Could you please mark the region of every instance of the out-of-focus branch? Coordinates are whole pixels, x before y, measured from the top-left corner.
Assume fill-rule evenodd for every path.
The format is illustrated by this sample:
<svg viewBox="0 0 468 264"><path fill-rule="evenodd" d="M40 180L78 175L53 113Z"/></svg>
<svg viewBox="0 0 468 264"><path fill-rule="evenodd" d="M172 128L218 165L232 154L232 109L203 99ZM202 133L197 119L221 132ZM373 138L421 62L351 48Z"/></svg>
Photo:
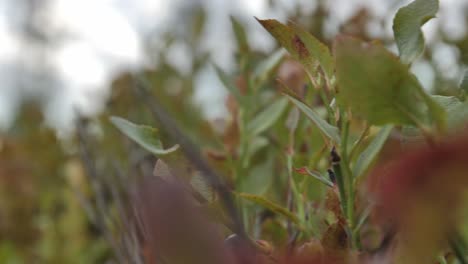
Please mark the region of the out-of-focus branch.
<svg viewBox="0 0 468 264"><path fill-rule="evenodd" d="M181 149L187 158L200 170L207 181L219 194L220 199L224 205L232 221L234 230L233 231L241 238L246 241L249 241L244 229L242 221L237 211L232 197L231 192L222 179L208 164L203 158L197 146L185 135L181 131L178 126L165 110L161 106L157 99L152 96L148 91L149 84L147 82L142 76L135 76L134 89L139 98L147 105L156 120L170 137L181 146Z"/></svg>
<svg viewBox="0 0 468 264"><path fill-rule="evenodd" d="M107 212L104 195L98 172L93 161L87 140L87 135L85 127L84 120L79 120L77 123L77 137L80 151L80 155L84 165L85 170L90 182L93 191L95 195L97 207L95 211L94 209L95 223L100 232L101 231L104 237L112 247L116 257L119 263L124 263L125 258L124 257L122 251L119 246L111 231L107 227L105 221L107 216L106 212Z"/></svg>

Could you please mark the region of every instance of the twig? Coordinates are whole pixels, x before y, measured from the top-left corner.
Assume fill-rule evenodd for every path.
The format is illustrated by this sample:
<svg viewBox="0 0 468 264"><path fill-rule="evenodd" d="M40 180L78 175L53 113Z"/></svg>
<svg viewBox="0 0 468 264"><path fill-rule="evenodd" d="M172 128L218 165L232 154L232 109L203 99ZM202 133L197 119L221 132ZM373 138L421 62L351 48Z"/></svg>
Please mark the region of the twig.
<svg viewBox="0 0 468 264"><path fill-rule="evenodd" d="M104 237L109 243L114 250L115 255L117 259L120 263L124 263L124 257L121 250L115 240L111 232L107 228L104 220L106 216L106 208L105 201L100 181L97 170L91 156L88 146L86 136L87 138L86 132L84 126L84 120L79 120L77 123L77 136L80 149L80 155L83 162L86 173L88 175L91 186L96 197L96 202L97 208L95 216L97 227L102 233Z"/></svg>
<svg viewBox="0 0 468 264"><path fill-rule="evenodd" d="M138 96L148 107L155 118L170 137L180 145L182 151L185 155L202 174L210 184L219 194L220 199L224 205L234 225L234 232L241 238L246 241L250 241L245 232L243 224L235 206L230 190L224 183L221 178L208 164L202 157L201 153L193 142L186 136L182 132L171 117L169 115L160 105L156 98L153 97L147 90L148 85L145 81L142 76L135 76L135 82L134 89Z"/></svg>

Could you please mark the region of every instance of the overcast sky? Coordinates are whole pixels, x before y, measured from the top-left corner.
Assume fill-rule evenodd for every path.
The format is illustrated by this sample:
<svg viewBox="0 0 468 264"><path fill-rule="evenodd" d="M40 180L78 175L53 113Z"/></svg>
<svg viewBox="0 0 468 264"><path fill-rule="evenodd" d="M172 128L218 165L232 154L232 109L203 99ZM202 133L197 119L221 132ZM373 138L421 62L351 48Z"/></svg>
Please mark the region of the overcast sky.
<svg viewBox="0 0 468 264"><path fill-rule="evenodd" d="M109 81L122 70L136 70L149 63L145 58L142 48L142 36L170 30L172 25L176 23L182 11L195 3L205 4L208 15L208 24L204 36L206 49L213 52L215 63L231 72L234 68L233 52L235 48L230 28L229 19L230 14L236 15L246 23L252 46L258 49L268 51L274 47L273 39L257 24L253 17L266 18L274 18L285 21L287 14L296 5L300 5L303 10L313 11L316 5L313 0L283 0L283 6L279 9L269 9L266 0L123 0L49 0L46 8L34 19L44 25L46 35L51 38L60 40L49 45L30 46L30 41L18 33L22 21L21 9L16 5L29 0L0 0L0 105L0 130L10 127L14 119L14 114L21 102L27 99L34 99L43 104L46 117L46 123L56 128L70 128L74 115L74 109L79 109L82 113L91 115L98 113L109 92ZM374 0L327 0L332 19L327 22L325 28L329 38L337 33L339 25L355 12L354 11L365 4L376 17L388 17L389 21L384 29L377 24L369 26L369 31L377 36L381 34L391 35L391 19L396 11L396 3L405 4L410 1ZM424 28L428 41L438 42L435 30L436 23L440 23L451 38L456 39L465 35L467 30L463 17L468 7L468 0L442 0L438 19L430 22ZM209 118L214 118L223 114L222 99L225 93L210 68L202 70L196 80L197 91L195 100L207 99L211 110L206 112ZM455 78L461 73L456 67L457 50L441 44L439 49L434 55L448 71L448 77ZM186 47L174 45L168 53L173 64L183 73L189 63ZM416 63L413 69L426 87L431 85L431 69L423 63ZM52 79L55 85L51 88L44 80L43 69L51 69L55 73ZM66 36L62 42L61 35Z"/></svg>

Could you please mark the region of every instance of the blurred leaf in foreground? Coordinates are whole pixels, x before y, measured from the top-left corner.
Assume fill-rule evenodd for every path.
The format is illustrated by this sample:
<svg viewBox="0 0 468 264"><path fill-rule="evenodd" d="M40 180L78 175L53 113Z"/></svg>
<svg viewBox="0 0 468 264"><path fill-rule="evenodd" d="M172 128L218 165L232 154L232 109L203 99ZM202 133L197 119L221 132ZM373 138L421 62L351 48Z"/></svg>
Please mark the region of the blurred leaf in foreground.
<svg viewBox="0 0 468 264"><path fill-rule="evenodd" d="M430 263L435 259L437 252L441 252L447 244L451 234L466 223L463 213L462 206L465 201L468 188L468 155L468 136L456 137L431 147L425 146L402 153L394 160L375 168L370 178L370 188L376 199L377 205L377 214L383 226L391 226L398 235L398 245L395 254L395 263Z"/></svg>
<svg viewBox="0 0 468 264"><path fill-rule="evenodd" d="M397 57L388 51L381 44L366 43L354 38L341 36L335 41L334 49L336 58L338 86L337 95L338 102L349 108L355 113L375 125L396 124L404 124L415 125L428 123L428 120L434 121L440 127L444 126L445 111L427 95L414 75L409 72L407 66L401 63Z"/></svg>

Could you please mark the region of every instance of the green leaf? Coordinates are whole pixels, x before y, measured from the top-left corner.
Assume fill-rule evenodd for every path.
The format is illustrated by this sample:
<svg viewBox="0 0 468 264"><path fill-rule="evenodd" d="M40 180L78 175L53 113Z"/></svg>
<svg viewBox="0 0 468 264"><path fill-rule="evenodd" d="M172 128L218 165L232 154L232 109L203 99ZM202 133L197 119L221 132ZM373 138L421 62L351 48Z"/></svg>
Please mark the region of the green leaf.
<svg viewBox="0 0 468 264"><path fill-rule="evenodd" d="M359 156L355 166L354 165L353 174L355 177L359 177L363 175L368 169L376 159L378 155L385 143L393 128L393 125L387 125L382 128L363 152Z"/></svg>
<svg viewBox="0 0 468 264"><path fill-rule="evenodd" d="M408 67L400 62L398 58L379 44L366 43L350 37L340 37L335 41L334 52L337 66L336 70L338 87L337 92L337 99L340 104L351 109L353 113L364 118L374 125L399 124L419 125L435 122L438 127L444 127L445 113L424 91L416 77L408 71Z"/></svg>
<svg viewBox="0 0 468 264"><path fill-rule="evenodd" d="M137 143L142 147L148 151L156 155L165 155L171 153L175 151L179 148L179 145L175 145L168 149L164 149L159 139L157 139L157 129L153 128L149 126L141 125L136 125L122 118L118 117L111 117L110 120L121 132L131 139Z"/></svg>
<svg viewBox="0 0 468 264"><path fill-rule="evenodd" d="M436 102L443 108L444 108L447 113L447 122L450 129L456 129L462 127L462 125L466 124L468 120L468 101L461 101L456 97L452 96L448 96L432 95L432 99Z"/></svg>
<svg viewBox="0 0 468 264"><path fill-rule="evenodd" d="M259 136L252 138L249 142L247 149L246 156L242 164L243 168L248 168L250 164L250 161L255 154L269 144L269 140L267 138L260 136Z"/></svg>
<svg viewBox="0 0 468 264"><path fill-rule="evenodd" d="M297 99L291 96L287 95L286 95L293 104L301 110L319 129L323 134L333 141L338 144L340 144L340 138L339 131L337 127L331 125L324 120L312 109L304 103Z"/></svg>
<svg viewBox="0 0 468 264"><path fill-rule="evenodd" d="M260 134L270 128L281 116L286 108L288 104L287 99L282 98L271 104L265 109L258 114L247 126L247 132L250 137L253 137Z"/></svg>
<svg viewBox="0 0 468 264"><path fill-rule="evenodd" d="M237 101L237 102L242 103L244 99L243 98L239 90L233 83L227 75L222 69L215 65L213 65L217 74L219 79L227 90L234 96Z"/></svg>
<svg viewBox="0 0 468 264"><path fill-rule="evenodd" d="M294 58L303 64L307 72L313 77L317 67L320 66L328 79L331 80L334 70L333 59L327 46L318 40L308 32L294 23L288 26L281 23L274 19L268 20L261 20L257 19L259 22Z"/></svg>
<svg viewBox="0 0 468 264"><path fill-rule="evenodd" d="M229 18L231 19L231 23L236 39L238 47L238 50L243 53L245 53L249 52L249 47L247 35L245 31L244 27L237 19L232 16Z"/></svg>
<svg viewBox="0 0 468 264"><path fill-rule="evenodd" d="M255 203L268 209L275 213L283 216L295 223L298 224L299 220L296 215L292 213L287 209L263 197L251 194L245 193L237 193L238 196L245 199Z"/></svg>
<svg viewBox="0 0 468 264"><path fill-rule="evenodd" d="M276 68L278 67L283 60L285 53L283 49L280 49L272 54L258 65L255 69L253 75L253 81L255 84L255 86L259 86L266 82L267 80L271 79L271 76Z"/></svg>
<svg viewBox="0 0 468 264"><path fill-rule="evenodd" d="M312 177L329 187L333 187L334 185L334 183L330 181L330 180L323 176L318 172L315 172L310 170L306 167L302 167L304 168L296 169L296 173L297 172L303 175L307 175Z"/></svg>
<svg viewBox="0 0 468 264"><path fill-rule="evenodd" d="M409 64L417 58L424 50L424 37L420 27L435 16L439 8L439 4L438 0L416 0L404 7L399 9L393 21L393 27L394 35L402 62L406 64Z"/></svg>
<svg viewBox="0 0 468 264"><path fill-rule="evenodd" d="M268 154L265 159L255 163L250 166L247 173L246 177L242 177L239 183L239 191L253 194L257 195L261 195L268 191L272 183L274 175L273 172L275 161L273 154Z"/></svg>

